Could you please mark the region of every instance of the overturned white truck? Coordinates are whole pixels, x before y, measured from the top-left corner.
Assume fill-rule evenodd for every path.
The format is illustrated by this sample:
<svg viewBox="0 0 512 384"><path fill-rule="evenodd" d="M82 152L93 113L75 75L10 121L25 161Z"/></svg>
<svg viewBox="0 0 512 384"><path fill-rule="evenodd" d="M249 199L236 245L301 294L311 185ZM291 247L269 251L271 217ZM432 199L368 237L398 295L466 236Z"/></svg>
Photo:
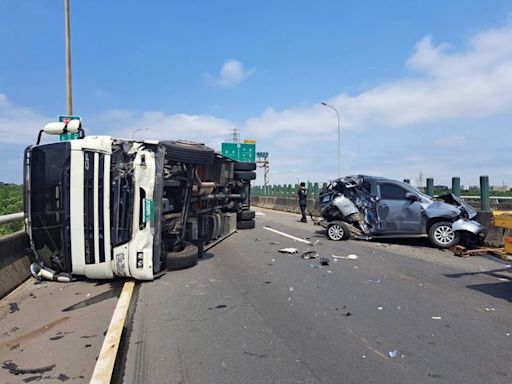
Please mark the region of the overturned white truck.
<svg viewBox="0 0 512 384"><path fill-rule="evenodd" d="M26 231L30 241L31 271L35 277L63 281L70 281L75 274L97 279L107 279L116 276L132 277L139 280L149 280L168 269L182 269L195 265L204 252L204 245L220 240L239 229L254 229L254 212L250 210L250 181L255 178L255 163L240 163L217 154L210 148L202 144L180 141L123 140L104 136L85 136L79 122L75 120L68 123L50 123L40 132L37 143L26 148L24 159L24 198ZM76 140L39 144L43 132L54 134L78 133L80 137Z"/></svg>

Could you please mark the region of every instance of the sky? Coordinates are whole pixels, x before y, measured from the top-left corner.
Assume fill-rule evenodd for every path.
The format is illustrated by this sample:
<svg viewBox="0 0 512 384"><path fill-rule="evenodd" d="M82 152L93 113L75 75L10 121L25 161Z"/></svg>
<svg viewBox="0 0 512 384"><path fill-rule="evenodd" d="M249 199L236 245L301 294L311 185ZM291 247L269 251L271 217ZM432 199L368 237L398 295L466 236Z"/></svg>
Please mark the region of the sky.
<svg viewBox="0 0 512 384"><path fill-rule="evenodd" d="M269 151L271 184L294 184L300 181L324 182L337 178L338 122L335 110L320 104L326 102L340 111L341 174L368 174L400 179L434 178L435 184L449 185L453 176L459 176L463 185L477 185L480 175L489 175L491 185L512 184L512 2L503 0L412 0L408 1L320 0L315 2L298 0L254 1L231 0L197 1L70 0L73 91L73 113L80 116L87 134L130 138L137 128L137 138L195 140L219 150L235 127L242 138L257 140L257 151ZM3 158L0 181L22 183L23 149L35 143L39 129L66 112L64 13L62 0L0 0L0 152ZM263 171L258 169L257 185L263 184Z"/></svg>

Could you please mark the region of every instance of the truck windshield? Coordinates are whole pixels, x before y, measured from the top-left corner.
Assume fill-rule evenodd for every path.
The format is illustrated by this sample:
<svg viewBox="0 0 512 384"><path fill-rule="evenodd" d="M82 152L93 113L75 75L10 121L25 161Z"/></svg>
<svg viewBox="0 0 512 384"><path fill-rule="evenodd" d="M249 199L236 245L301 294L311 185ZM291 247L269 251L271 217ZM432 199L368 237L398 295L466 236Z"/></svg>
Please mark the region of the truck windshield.
<svg viewBox="0 0 512 384"><path fill-rule="evenodd" d="M30 192L29 197L32 238L36 253L44 264L57 270L69 272L70 264L68 259L70 255L66 252L69 242L69 218L70 202L69 198L70 164L71 147L69 142L64 142L34 147L31 152L30 165Z"/></svg>

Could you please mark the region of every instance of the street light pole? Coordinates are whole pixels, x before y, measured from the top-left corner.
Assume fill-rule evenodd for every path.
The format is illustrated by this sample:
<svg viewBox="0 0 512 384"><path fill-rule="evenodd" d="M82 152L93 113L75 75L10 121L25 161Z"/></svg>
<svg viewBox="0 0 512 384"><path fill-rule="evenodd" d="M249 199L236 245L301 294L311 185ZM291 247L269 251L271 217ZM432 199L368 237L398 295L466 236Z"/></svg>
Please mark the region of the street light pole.
<svg viewBox="0 0 512 384"><path fill-rule="evenodd" d="M73 114L72 101L71 64L71 55L70 32L70 13L69 0L64 0L65 8L65 33L66 55L66 79L67 101L67 115L70 116Z"/></svg>
<svg viewBox="0 0 512 384"><path fill-rule="evenodd" d="M338 139L337 151L338 157L338 178L341 177L341 158L340 139L340 117L339 113L337 109L331 105L324 102L321 102L322 105L327 106L334 110L336 112L337 118Z"/></svg>
<svg viewBox="0 0 512 384"><path fill-rule="evenodd" d="M139 128L141 129L137 129L133 131L132 135L132 139L134 139L135 138L135 134L139 131L146 131L149 129L147 128Z"/></svg>

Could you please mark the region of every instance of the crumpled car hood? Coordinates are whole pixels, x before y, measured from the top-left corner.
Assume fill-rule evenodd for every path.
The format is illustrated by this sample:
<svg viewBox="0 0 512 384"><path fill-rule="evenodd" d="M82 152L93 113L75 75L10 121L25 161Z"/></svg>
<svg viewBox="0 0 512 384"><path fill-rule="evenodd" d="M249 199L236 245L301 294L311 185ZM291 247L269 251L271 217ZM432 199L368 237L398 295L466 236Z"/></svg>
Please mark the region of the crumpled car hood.
<svg viewBox="0 0 512 384"><path fill-rule="evenodd" d="M467 212L469 219L473 219L477 214L477 212L475 208L465 202L459 197L455 195L452 193L448 193L443 195L438 196L438 198L443 200L444 202L453 206L460 207L461 207Z"/></svg>

